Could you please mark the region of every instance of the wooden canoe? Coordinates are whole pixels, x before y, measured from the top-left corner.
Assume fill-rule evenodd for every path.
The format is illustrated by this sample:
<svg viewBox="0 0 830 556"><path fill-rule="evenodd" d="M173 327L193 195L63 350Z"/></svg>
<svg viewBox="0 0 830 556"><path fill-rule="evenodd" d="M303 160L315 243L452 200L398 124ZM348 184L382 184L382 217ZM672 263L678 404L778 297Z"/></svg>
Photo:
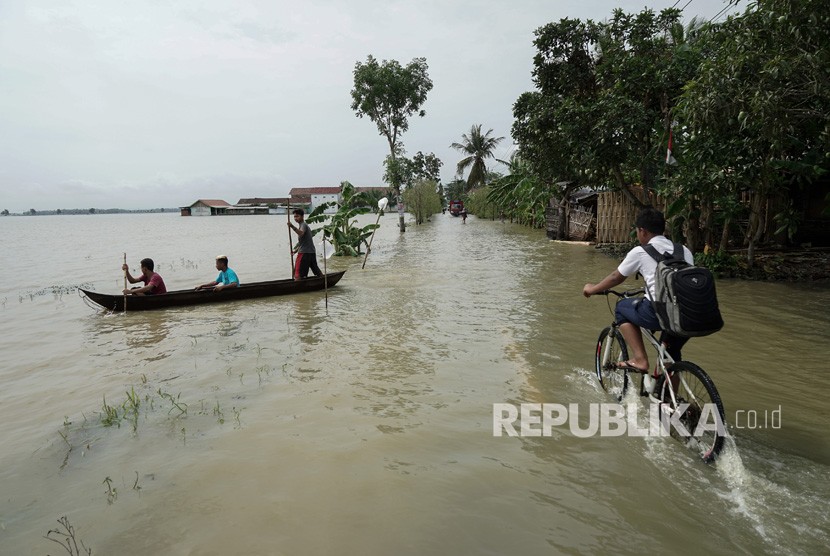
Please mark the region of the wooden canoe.
<svg viewBox="0 0 830 556"><path fill-rule="evenodd" d="M216 292L212 290L179 290L157 295L135 296L126 296L127 311L140 311L172 307L232 301L292 294L323 290L325 286L323 277L311 277L298 281L291 279L249 283L244 283L240 286ZM79 289L88 299L106 309L114 311L123 311L125 298L124 294L112 295ZM327 274L327 283L329 288L335 286L345 273L344 271Z"/></svg>

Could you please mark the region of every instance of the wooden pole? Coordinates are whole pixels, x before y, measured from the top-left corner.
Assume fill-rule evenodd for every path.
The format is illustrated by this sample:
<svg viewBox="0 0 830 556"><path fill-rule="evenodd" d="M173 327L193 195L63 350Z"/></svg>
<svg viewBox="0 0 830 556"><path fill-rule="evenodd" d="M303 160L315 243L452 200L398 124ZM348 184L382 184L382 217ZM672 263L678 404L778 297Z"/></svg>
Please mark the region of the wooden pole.
<svg viewBox="0 0 830 556"><path fill-rule="evenodd" d="M362 265L362 269L364 269L370 252L373 239L377 228L375 228L372 233L369 244L368 245L366 254ZM378 216L376 222L376 226L379 222L379 220L383 211L378 209Z"/></svg>
<svg viewBox="0 0 830 556"><path fill-rule="evenodd" d="M124 291L125 289L124 298L124 308L123 310L125 314L127 310L127 296L126 291L128 286L127 285L127 271L125 268L124 273ZM126 253L124 253L123 256L124 265L128 264L127 263Z"/></svg>
<svg viewBox="0 0 830 556"><path fill-rule="evenodd" d="M290 258L291 264L291 278L294 279L295 275L295 262L293 250L291 228L289 225L288 229L289 245ZM287 221L290 225L291 220L290 199L290 195L287 202Z"/></svg>
<svg viewBox="0 0 830 556"><path fill-rule="evenodd" d="M378 216L376 222L376 227L373 231L368 245L366 254L363 262L362 269L365 269L366 262L371 249L372 242L376 231L379 220L384 211L388 204L388 199L385 197L378 202Z"/></svg>
<svg viewBox="0 0 830 556"><path fill-rule="evenodd" d="M325 300L325 308L327 313L328 308L327 285L327 264L326 249L326 245L325 228L323 231L323 246L324 268L324 278Z"/></svg>

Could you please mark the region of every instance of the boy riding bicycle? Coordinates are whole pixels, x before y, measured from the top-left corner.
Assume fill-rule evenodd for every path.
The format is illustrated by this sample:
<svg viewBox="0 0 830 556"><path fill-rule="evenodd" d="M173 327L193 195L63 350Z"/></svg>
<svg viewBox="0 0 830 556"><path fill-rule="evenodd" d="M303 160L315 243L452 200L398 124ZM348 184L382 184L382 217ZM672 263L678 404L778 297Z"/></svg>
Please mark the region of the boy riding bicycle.
<svg viewBox="0 0 830 556"><path fill-rule="evenodd" d="M640 329L644 327L650 330L661 330L652 302L655 298L655 275L658 263L646 252L642 246L651 244L660 253L673 250L673 243L663 235L665 228L665 219L663 213L653 208L644 208L638 215L635 221L636 233L640 245L630 250L624 259L614 271L597 284L587 283L583 288L583 294L586 298L615 287L625 281L629 277L639 272L644 278L646 285L644 298L630 298L620 301L616 306L615 318L625 341L631 352L630 360L619 363L628 370L648 374L649 363ZM681 361L681 349L688 339L663 331L660 340L666 346L668 354L676 361ZM684 246L683 255L687 263L693 264L693 256L690 250Z"/></svg>

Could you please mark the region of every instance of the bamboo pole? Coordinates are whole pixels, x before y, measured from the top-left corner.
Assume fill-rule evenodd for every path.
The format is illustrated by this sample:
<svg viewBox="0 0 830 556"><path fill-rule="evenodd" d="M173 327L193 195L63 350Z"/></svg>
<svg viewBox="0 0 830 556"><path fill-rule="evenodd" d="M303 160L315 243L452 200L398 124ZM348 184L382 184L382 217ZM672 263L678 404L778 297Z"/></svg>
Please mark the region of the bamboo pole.
<svg viewBox="0 0 830 556"><path fill-rule="evenodd" d="M123 312L126 313L127 309L127 295L126 291L128 286L127 285L127 271L125 267L124 272L124 307ZM128 264L127 263L126 253L124 253L123 256L124 265Z"/></svg>
<svg viewBox="0 0 830 556"><path fill-rule="evenodd" d="M291 278L294 279L296 270L295 269L295 262L292 243L293 243L290 224L291 224L290 195L287 202L287 221L289 225L288 230L289 245L289 249L291 265Z"/></svg>

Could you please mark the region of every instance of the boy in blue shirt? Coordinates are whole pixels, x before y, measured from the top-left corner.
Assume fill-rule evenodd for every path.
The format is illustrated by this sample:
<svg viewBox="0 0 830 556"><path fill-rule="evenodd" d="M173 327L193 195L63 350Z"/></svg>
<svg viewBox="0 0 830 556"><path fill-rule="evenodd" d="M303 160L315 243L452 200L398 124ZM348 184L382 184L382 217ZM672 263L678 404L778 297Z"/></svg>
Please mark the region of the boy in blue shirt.
<svg viewBox="0 0 830 556"><path fill-rule="evenodd" d="M215 281L214 281L196 286L196 290L205 289L212 289L216 292L220 291L225 288L239 287L239 280L235 272L228 267L228 257L221 255L216 258L216 269L220 271Z"/></svg>

